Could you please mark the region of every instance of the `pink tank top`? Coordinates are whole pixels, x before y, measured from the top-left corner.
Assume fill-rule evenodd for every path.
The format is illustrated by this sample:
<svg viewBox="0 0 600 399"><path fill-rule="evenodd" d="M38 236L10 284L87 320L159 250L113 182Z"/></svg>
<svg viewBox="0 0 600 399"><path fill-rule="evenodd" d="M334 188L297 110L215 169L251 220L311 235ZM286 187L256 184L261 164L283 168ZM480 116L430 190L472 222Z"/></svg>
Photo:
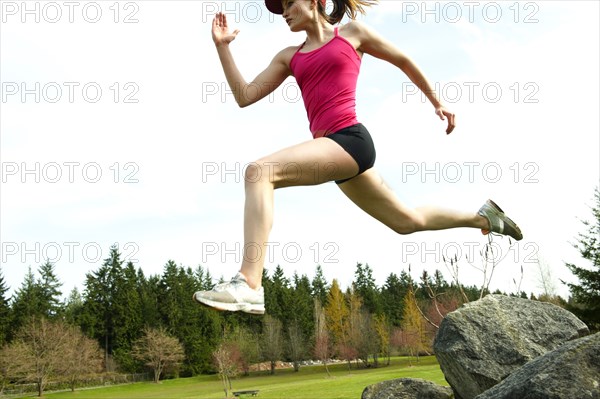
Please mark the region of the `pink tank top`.
<svg viewBox="0 0 600 399"><path fill-rule="evenodd" d="M334 29L334 38L319 48L306 53L300 52L301 46L290 61L290 68L301 90L310 125L310 129L314 138L325 136L344 128L358 123L355 110L356 85L361 63L361 59L352 45L344 38L338 35L338 27Z"/></svg>

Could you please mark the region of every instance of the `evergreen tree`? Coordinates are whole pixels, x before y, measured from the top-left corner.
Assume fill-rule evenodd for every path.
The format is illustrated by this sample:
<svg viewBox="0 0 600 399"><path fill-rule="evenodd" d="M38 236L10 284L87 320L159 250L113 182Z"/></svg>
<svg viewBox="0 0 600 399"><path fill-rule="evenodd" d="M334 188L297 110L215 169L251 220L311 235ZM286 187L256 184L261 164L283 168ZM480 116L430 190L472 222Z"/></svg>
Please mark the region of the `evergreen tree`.
<svg viewBox="0 0 600 399"><path fill-rule="evenodd" d="M161 318L159 310L160 294L159 285L161 276L153 275L147 278L144 275L141 269L138 272L137 283L138 281L138 294L140 299L141 309L141 319L146 327L158 328L161 324Z"/></svg>
<svg viewBox="0 0 600 399"><path fill-rule="evenodd" d="M566 263L567 268L578 278L579 282L567 284L570 290L574 303L571 309L578 316L593 330L600 330L600 189L598 186L595 191L595 204L591 209L594 220L592 222L586 221L582 221L585 227L585 232L578 234L577 242L574 246L579 252L583 259L587 261L587 266L581 266L570 263Z"/></svg>
<svg viewBox="0 0 600 399"><path fill-rule="evenodd" d="M171 259L165 266L163 274L159 283L159 306L162 323L170 334L178 338L183 345L186 357L182 366L181 375L188 376L213 371L212 358L212 353L217 346L221 332L221 320L219 312L200 305L191 299L191 295L200 289L200 284L191 268L178 267Z"/></svg>
<svg viewBox="0 0 600 399"><path fill-rule="evenodd" d="M397 327L401 326L401 322L403 311L403 299L409 289L408 285L402 283L401 279L396 274L392 273L387 278L381 290L381 298L383 313L390 324Z"/></svg>
<svg viewBox="0 0 600 399"><path fill-rule="evenodd" d="M41 265L38 271L40 277L37 283L39 287L39 293L40 297L39 300L42 314L49 319L55 319L62 311L62 305L60 299L62 295L60 288L62 284L55 275L55 268L53 264L47 261L42 265Z"/></svg>
<svg viewBox="0 0 600 399"><path fill-rule="evenodd" d="M115 348L115 302L118 286L122 278L122 262L120 258L120 254L116 245L110 248L109 256L97 271L86 274L86 278L84 294L84 304L81 321L83 330L90 336L98 340L103 348L105 355L105 363L106 371L114 371L114 365L111 359Z"/></svg>
<svg viewBox="0 0 600 399"><path fill-rule="evenodd" d="M7 341L9 328L11 324L10 317L10 311L9 300L6 296L8 289L5 282L3 274L0 268L0 348L2 348Z"/></svg>
<svg viewBox="0 0 600 399"><path fill-rule="evenodd" d="M63 316L66 323L73 326L80 326L82 321L83 304L84 305L82 296L75 286L70 293L65 303L64 308Z"/></svg>
<svg viewBox="0 0 600 399"><path fill-rule="evenodd" d="M296 272L293 277L293 288L290 293L291 296L290 305L288 312L290 314L292 323L296 323L302 334L302 336L307 338L312 336L314 332L314 306L313 299L311 295L311 285L310 281L306 275L298 276Z"/></svg>
<svg viewBox="0 0 600 399"><path fill-rule="evenodd" d="M129 372L135 372L139 365L137 361L132 357L131 353L133 342L140 338L143 332L145 322L142 318L142 304L138 287L138 274L131 262L128 262L126 266L119 271L115 283L115 288L112 306L113 316L113 329L114 339L113 354L122 371Z"/></svg>
<svg viewBox="0 0 600 399"><path fill-rule="evenodd" d="M212 281L212 277L209 270L203 268L200 264L196 269L194 273L196 278L199 285L199 290L210 290L214 287L214 283Z"/></svg>
<svg viewBox="0 0 600 399"><path fill-rule="evenodd" d="M182 301L184 282L180 280L181 275L178 267L174 261L170 260L164 265L164 271L161 277L159 285L159 306L161 318L169 331L175 331L179 327L179 323L183 318L181 303Z"/></svg>
<svg viewBox="0 0 600 399"><path fill-rule="evenodd" d="M443 292L447 290L450 286L443 276L442 272L438 269L436 269L433 276L433 288L438 292Z"/></svg>
<svg viewBox="0 0 600 399"><path fill-rule="evenodd" d="M317 265L315 275L311 283L312 293L313 297L319 300L322 306L325 306L329 289L328 285L323 273L322 267L319 265Z"/></svg>
<svg viewBox="0 0 600 399"><path fill-rule="evenodd" d="M14 295L14 300L11 307L11 314L10 319L12 323L11 327L8 331L7 341L11 341L15 332L21 329L31 318L43 316L45 307L41 306L40 298L41 298L39 287L35 280L35 277L30 266L21 285Z"/></svg>
<svg viewBox="0 0 600 399"><path fill-rule="evenodd" d="M430 289L433 289L434 284L432 278L427 271L428 270L424 270L420 278L420 283L418 288L415 293L416 298L420 300L423 299L429 299Z"/></svg>
<svg viewBox="0 0 600 399"><path fill-rule="evenodd" d="M278 265L275 270L271 279L267 279L263 281L265 294L265 306L270 315L280 320L286 325L291 316L289 311L290 299L291 301L289 281L285 276L282 268Z"/></svg>
<svg viewBox="0 0 600 399"><path fill-rule="evenodd" d="M363 301L363 304L369 313L376 314L383 314L383 308L381 302L380 293L375 283L375 281L372 275L372 270L368 264L363 265L359 262L356 267L355 275L354 288Z"/></svg>

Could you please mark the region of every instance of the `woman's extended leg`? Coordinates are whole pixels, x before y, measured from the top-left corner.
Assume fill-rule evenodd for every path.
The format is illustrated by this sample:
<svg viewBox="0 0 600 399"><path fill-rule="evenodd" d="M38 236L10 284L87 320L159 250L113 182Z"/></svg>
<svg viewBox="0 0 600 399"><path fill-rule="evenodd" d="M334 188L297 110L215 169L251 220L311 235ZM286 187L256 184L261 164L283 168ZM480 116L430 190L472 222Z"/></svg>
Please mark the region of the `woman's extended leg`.
<svg viewBox="0 0 600 399"><path fill-rule="evenodd" d="M485 230L490 228L486 218L475 213L467 213L432 207L422 207L414 209L408 208L400 202L395 194L385 183L379 174L373 168L346 182L339 185L340 189L357 205L366 212L399 234L408 234L419 231L448 229L458 227L471 227Z"/></svg>

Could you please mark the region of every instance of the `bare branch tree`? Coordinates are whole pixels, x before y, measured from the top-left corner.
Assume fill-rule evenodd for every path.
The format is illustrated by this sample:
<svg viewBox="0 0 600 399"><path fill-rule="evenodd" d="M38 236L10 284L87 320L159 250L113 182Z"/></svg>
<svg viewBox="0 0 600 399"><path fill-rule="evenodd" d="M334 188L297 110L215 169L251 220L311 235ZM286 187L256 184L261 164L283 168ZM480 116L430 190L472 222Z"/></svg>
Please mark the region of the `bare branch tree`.
<svg viewBox="0 0 600 399"><path fill-rule="evenodd" d="M454 283L458 289L462 296L465 302L470 302L459 279L459 268L458 259L456 255L454 256L456 257L447 259L444 255L443 260L445 265L451 276Z"/></svg>
<svg viewBox="0 0 600 399"><path fill-rule="evenodd" d="M77 382L87 375L101 372L103 368L104 354L97 341L85 336L78 327L70 326L65 328L67 328L68 340L71 343L65 349L63 353L63 361L59 364L60 374L69 384L71 391L74 391Z"/></svg>
<svg viewBox="0 0 600 399"><path fill-rule="evenodd" d="M161 374L168 369L177 367L185 358L183 346L177 338L170 336L164 328L145 328L143 336L135 342L132 351L132 356L136 359L143 361L148 366L152 368L154 372L154 382L158 384Z"/></svg>
<svg viewBox="0 0 600 399"><path fill-rule="evenodd" d="M21 369L23 358L26 354L26 350L23 346L22 342L17 341L6 345L0 350L0 397L1 397L6 386L11 381L18 381L18 375L24 371Z"/></svg>
<svg viewBox="0 0 600 399"><path fill-rule="evenodd" d="M235 344L231 342L223 341L213 353L213 361L217 369L222 382L226 398L230 398L230 393L232 389L231 379L237 376L240 368L241 356L239 349Z"/></svg>
<svg viewBox="0 0 600 399"><path fill-rule="evenodd" d="M282 324L280 320L267 314L263 320L263 331L262 350L263 354L268 361L270 361L271 367L271 374L275 374L276 362L282 358L283 350L283 343Z"/></svg>
<svg viewBox="0 0 600 399"><path fill-rule="evenodd" d="M294 371L298 372L300 368L300 361L304 359L306 352L306 347L305 340L300 327L297 321L293 321L288 327L288 341L288 352L291 359L293 363Z"/></svg>
<svg viewBox="0 0 600 399"><path fill-rule="evenodd" d="M10 345L15 377L21 380L36 383L38 391L38 396L42 396L46 385L51 377L59 376L61 363L64 362L64 355L72 344L69 339L68 329L62 322L52 322L42 318L31 318L17 334L17 339Z"/></svg>
<svg viewBox="0 0 600 399"><path fill-rule="evenodd" d="M536 260L539 272L538 282L539 286L542 290L544 296L550 298L556 295L556 286L553 280L552 273L549 265L547 261L541 257L538 256Z"/></svg>
<svg viewBox="0 0 600 399"><path fill-rule="evenodd" d="M247 328L242 326L236 327L231 335L226 334L226 340L231 341L238 349L240 353L240 366L245 376L249 375L251 365L260 361L260 343L257 335L252 332Z"/></svg>
<svg viewBox="0 0 600 399"><path fill-rule="evenodd" d="M324 310L318 298L315 298L314 302L315 308L315 337L314 356L324 364L328 377L332 377L326 363L331 355L330 339L326 322L326 318Z"/></svg>

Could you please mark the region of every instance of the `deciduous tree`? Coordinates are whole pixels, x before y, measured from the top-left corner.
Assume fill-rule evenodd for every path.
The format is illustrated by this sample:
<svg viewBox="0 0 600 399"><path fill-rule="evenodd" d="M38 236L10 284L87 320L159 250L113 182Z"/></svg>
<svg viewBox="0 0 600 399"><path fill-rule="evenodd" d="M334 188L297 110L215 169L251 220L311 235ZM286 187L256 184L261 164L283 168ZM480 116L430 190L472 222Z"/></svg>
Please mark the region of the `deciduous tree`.
<svg viewBox="0 0 600 399"><path fill-rule="evenodd" d="M283 343L282 324L280 320L268 314L263 319L262 345L261 346L263 357L270 362L271 368L271 374L275 374L276 362L282 359L283 353Z"/></svg>
<svg viewBox="0 0 600 399"><path fill-rule="evenodd" d="M248 328L243 325L238 325L230 335L226 340L230 341L238 348L240 355L239 363L240 367L244 373L244 375L249 375L250 367L251 365L260 361L260 346L258 338L256 334Z"/></svg>
<svg viewBox="0 0 600 399"><path fill-rule="evenodd" d="M327 303L324 308L325 318L326 316L328 330L330 334L330 344L333 348L337 348L341 345L345 344L345 338L347 334L349 312L345 297L339 286L337 279L333 279L327 298Z"/></svg>
<svg viewBox="0 0 600 399"><path fill-rule="evenodd" d="M15 376L24 381L35 383L38 391L38 396L42 396L49 379L60 375L61 365L64 361L64 355L72 344L69 339L68 328L62 322L50 321L44 318L30 318L17 334L15 341L11 345Z"/></svg>
<svg viewBox="0 0 600 399"><path fill-rule="evenodd" d="M296 372L298 372L300 368L300 362L305 359L306 355L306 341L304 335L300 326L297 321L293 321L287 328L287 352L289 357L293 364L294 370Z"/></svg>
<svg viewBox="0 0 600 399"><path fill-rule="evenodd" d="M326 317L324 310L318 298L315 298L314 304L315 308L314 315L315 313L315 342L313 352L315 358L321 361L325 367L328 376L331 376L330 372L327 365L327 362L330 358L332 353Z"/></svg>
<svg viewBox="0 0 600 399"><path fill-rule="evenodd" d="M182 345L178 339L168 334L164 328L145 328L143 336L134 343L132 353L133 357L142 361L154 371L154 382L158 383L162 374L166 371L175 369L180 365L184 358L184 350Z"/></svg>
<svg viewBox="0 0 600 399"><path fill-rule="evenodd" d="M404 299L404 309L402 327L403 332L406 334L405 341L412 355L419 356L420 352L426 348L425 339L426 341L424 321L418 308L413 290L409 290Z"/></svg>
<svg viewBox="0 0 600 399"><path fill-rule="evenodd" d="M64 325L67 335L67 339L69 343L62 354L62 360L58 366L58 370L62 380L67 381L72 391L74 391L77 383L86 377L102 371L103 367L103 353L97 341L86 336L82 332L79 327L71 325Z"/></svg>
<svg viewBox="0 0 600 399"><path fill-rule="evenodd" d="M222 382L226 398L230 398L230 393L232 389L231 379L238 375L239 369L240 353L238 348L231 342L227 341L223 341L213 352L213 360L214 364L217 369Z"/></svg>

